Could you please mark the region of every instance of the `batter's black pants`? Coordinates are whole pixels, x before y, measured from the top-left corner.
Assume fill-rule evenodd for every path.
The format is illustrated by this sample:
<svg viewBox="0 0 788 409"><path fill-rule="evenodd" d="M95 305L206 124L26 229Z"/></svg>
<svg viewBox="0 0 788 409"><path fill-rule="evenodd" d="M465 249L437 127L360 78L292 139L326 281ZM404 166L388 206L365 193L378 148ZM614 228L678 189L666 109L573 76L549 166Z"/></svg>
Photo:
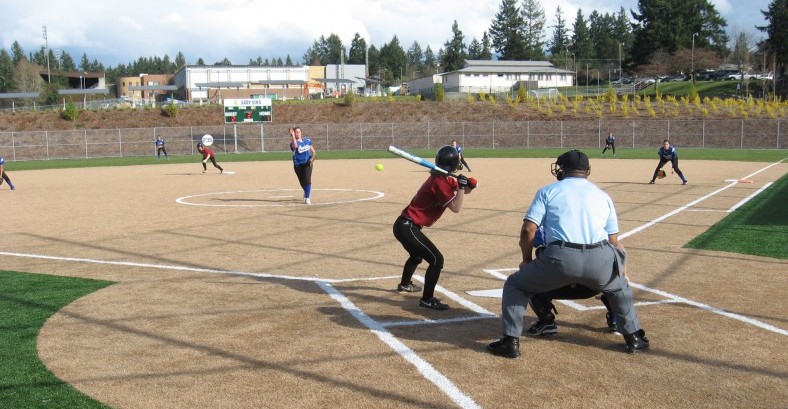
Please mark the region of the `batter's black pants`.
<svg viewBox="0 0 788 409"><path fill-rule="evenodd" d="M422 232L422 227L413 223L413 221L401 215L395 222L393 226L393 231L395 238L399 241L410 256L405 263L400 284L405 285L409 284L417 266L425 259L428 264L425 276L425 283L421 299L428 300L434 296L434 291L444 264L444 258L441 252L437 248Z"/></svg>

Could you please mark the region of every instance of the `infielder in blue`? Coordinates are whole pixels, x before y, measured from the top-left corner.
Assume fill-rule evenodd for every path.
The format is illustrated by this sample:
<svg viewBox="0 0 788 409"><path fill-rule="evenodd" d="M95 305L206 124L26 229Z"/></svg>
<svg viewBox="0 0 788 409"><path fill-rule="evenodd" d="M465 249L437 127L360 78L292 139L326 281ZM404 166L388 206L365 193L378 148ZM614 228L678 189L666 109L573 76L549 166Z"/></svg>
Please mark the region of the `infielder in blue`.
<svg viewBox="0 0 788 409"><path fill-rule="evenodd" d="M0 185L2 185L3 180L6 181L9 186L11 190L15 190L15 187L11 181L9 177L5 171L5 160L1 155L0 157Z"/></svg>
<svg viewBox="0 0 788 409"><path fill-rule="evenodd" d="M687 184L687 181L682 172L678 166L678 153L675 147L670 144L669 140L663 140L663 145L658 152L660 160L649 183L650 184L654 184L660 170L667 162L671 162L673 171L681 178L683 186Z"/></svg>
<svg viewBox="0 0 788 409"><path fill-rule="evenodd" d="M608 148L612 149L613 154L614 158L616 155L616 151L615 144L616 138L612 133L610 131L605 140L605 146L602 152L603 157Z"/></svg>
<svg viewBox="0 0 788 409"><path fill-rule="evenodd" d="M574 283L605 294L618 321L618 329L624 336L626 351L630 353L648 348L649 344L635 311L632 293L624 274L625 250L617 243L618 223L615 208L610 197L587 179L590 172L588 157L580 151L572 150L561 155L552 166L552 172L558 181L542 188L537 192L524 218L520 236L520 247L523 258L518 271L509 276L503 287L502 306L502 338L488 345L487 350L495 355L513 358L520 356L519 339L522 334L526 307L534 294L545 293ZM536 259L533 258L533 244L538 226L544 226L546 246Z"/></svg>
<svg viewBox="0 0 788 409"><path fill-rule="evenodd" d="M311 140L302 136L302 132L300 127L290 128L289 132L291 137L290 148L293 153L294 170L298 178L300 185L304 192L304 203L308 205L311 204L311 176L316 153Z"/></svg>
<svg viewBox="0 0 788 409"><path fill-rule="evenodd" d="M166 152L165 142L161 137L157 137L155 141L154 141L157 151L157 159L161 160L160 159L160 154L164 153L167 160L169 160L169 157L167 151Z"/></svg>

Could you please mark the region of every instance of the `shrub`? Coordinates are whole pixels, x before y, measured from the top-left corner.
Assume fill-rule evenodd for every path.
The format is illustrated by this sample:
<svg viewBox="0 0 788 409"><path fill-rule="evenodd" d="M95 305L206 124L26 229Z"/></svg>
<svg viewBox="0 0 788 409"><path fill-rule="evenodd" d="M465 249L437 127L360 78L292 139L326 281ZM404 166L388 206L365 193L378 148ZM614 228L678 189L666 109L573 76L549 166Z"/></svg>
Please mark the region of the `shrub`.
<svg viewBox="0 0 788 409"><path fill-rule="evenodd" d="M66 105L65 108L61 110L61 117L65 119L69 120L73 122L77 119L79 112L76 107L73 101L69 100Z"/></svg>
<svg viewBox="0 0 788 409"><path fill-rule="evenodd" d="M344 106L345 106L349 107L353 105L354 101L354 94L350 92L349 92L345 94L344 99Z"/></svg>
<svg viewBox="0 0 788 409"><path fill-rule="evenodd" d="M178 107L171 101L170 103L162 107L162 114L165 116L172 118L176 117L178 112Z"/></svg>
<svg viewBox="0 0 788 409"><path fill-rule="evenodd" d="M523 102L526 100L527 96L526 90L524 87L520 87L517 92L517 101L519 102Z"/></svg>
<svg viewBox="0 0 788 409"><path fill-rule="evenodd" d="M466 101L470 103L471 102L475 102L475 96L474 98L473 94L468 94L466 97Z"/></svg>
<svg viewBox="0 0 788 409"><path fill-rule="evenodd" d="M435 100L438 102L443 102L445 98L445 92L442 84L436 84L435 89Z"/></svg>

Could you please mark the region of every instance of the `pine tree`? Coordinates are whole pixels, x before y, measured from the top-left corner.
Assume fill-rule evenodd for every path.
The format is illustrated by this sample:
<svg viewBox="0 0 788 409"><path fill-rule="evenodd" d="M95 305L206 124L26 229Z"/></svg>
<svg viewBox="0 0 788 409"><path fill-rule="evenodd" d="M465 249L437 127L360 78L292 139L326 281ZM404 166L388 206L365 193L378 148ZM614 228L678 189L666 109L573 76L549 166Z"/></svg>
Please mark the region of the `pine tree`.
<svg viewBox="0 0 788 409"><path fill-rule="evenodd" d="M594 57L593 43L592 43L589 30L586 21L583 16L582 9L578 9L575 22L573 27L574 29L574 33L572 39L573 44L570 48L570 52L574 53L575 63L582 60L587 60Z"/></svg>
<svg viewBox="0 0 788 409"><path fill-rule="evenodd" d="M493 55L491 46L491 42L490 37L486 30L483 34L481 44L481 51L478 57L479 60L492 60Z"/></svg>
<svg viewBox="0 0 788 409"><path fill-rule="evenodd" d="M347 62L350 64L366 64L366 53L367 47L365 39L361 37L359 33L355 33L354 37L351 43Z"/></svg>
<svg viewBox="0 0 788 409"><path fill-rule="evenodd" d="M775 74L779 73L784 74L788 63L788 0L772 0L766 11L761 11L768 23L765 27L756 27L768 36L764 41L766 48L770 55L775 58L779 68Z"/></svg>
<svg viewBox="0 0 788 409"><path fill-rule="evenodd" d="M499 60L516 60L521 59L525 56L526 50L525 38L523 32L524 21L515 0L502 0L499 10L494 19L489 30L493 48L499 55Z"/></svg>
<svg viewBox="0 0 788 409"><path fill-rule="evenodd" d="M568 32L561 8L558 6L556 10L556 21L552 38L549 44L549 50L552 55L557 56L564 52L564 49L568 47L569 43L569 39Z"/></svg>
<svg viewBox="0 0 788 409"><path fill-rule="evenodd" d="M459 29L457 21L455 20L452 26L452 38L444 44L446 47L441 59L441 66L444 72L455 71L463 68L464 62L468 57L465 47L463 32Z"/></svg>
<svg viewBox="0 0 788 409"><path fill-rule="evenodd" d="M538 0L523 0L521 10L521 14L523 22L523 30L525 45L525 53L522 58L529 60L539 60L544 59L544 37L545 15L544 10Z"/></svg>

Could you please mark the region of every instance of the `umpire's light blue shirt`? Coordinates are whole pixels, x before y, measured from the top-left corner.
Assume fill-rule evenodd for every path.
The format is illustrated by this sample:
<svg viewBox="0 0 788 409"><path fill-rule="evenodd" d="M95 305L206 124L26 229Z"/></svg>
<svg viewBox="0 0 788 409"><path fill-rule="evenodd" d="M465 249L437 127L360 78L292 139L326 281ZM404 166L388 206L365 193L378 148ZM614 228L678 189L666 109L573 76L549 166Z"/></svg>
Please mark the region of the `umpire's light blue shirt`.
<svg viewBox="0 0 788 409"><path fill-rule="evenodd" d="M544 227L545 240L548 244L557 240L580 244L590 244L606 240L610 234L619 233L617 217L612 199L602 190L585 178L568 177L563 180L543 187L537 192L531 205L524 218Z"/></svg>

